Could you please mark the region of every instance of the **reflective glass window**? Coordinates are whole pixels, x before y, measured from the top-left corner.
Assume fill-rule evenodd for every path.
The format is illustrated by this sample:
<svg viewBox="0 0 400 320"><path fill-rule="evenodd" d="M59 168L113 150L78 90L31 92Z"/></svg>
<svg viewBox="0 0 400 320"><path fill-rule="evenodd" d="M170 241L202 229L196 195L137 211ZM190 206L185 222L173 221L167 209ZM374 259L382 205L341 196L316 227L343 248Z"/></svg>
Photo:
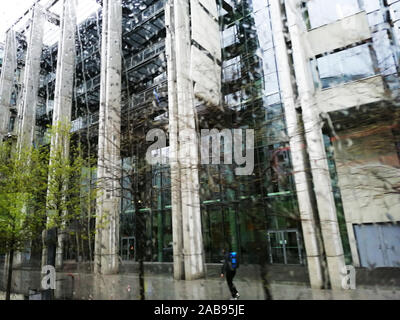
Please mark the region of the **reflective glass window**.
<svg viewBox="0 0 400 320"><path fill-rule="evenodd" d="M234 25L226 29L222 32L223 46L223 47L227 47L233 44L238 42L237 33L237 29L236 25Z"/></svg>
<svg viewBox="0 0 400 320"><path fill-rule="evenodd" d="M316 59L319 79L322 88L328 88L339 84L357 80L371 76L375 74L374 66L370 51L369 44L364 44L359 46L358 46L334 53L323 56Z"/></svg>
<svg viewBox="0 0 400 320"><path fill-rule="evenodd" d="M236 57L231 59L227 61L223 61L223 78L224 82L227 82L235 80L240 78L241 76L241 62L240 55Z"/></svg>
<svg viewBox="0 0 400 320"><path fill-rule="evenodd" d="M355 14L360 11L360 8L357 0L328 0L330 1L322 0L310 0L306 2L306 5L308 12L310 27L315 28L328 24L332 23L336 21Z"/></svg>

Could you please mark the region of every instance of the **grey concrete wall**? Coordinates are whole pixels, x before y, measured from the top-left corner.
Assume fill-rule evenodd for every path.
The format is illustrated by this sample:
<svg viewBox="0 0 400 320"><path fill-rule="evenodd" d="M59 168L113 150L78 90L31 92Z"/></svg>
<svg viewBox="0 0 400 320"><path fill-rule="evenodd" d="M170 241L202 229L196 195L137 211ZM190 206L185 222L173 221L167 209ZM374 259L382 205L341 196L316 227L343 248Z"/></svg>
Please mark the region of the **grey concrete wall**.
<svg viewBox="0 0 400 320"><path fill-rule="evenodd" d="M355 266L360 266L357 244L353 228L353 224L392 222L400 221L400 196L395 189L400 182L400 163L395 147L395 140L391 128L391 122L360 126L356 129L338 132L337 138L333 143L338 180L341 194L353 261Z"/></svg>
<svg viewBox="0 0 400 320"><path fill-rule="evenodd" d="M396 186L400 184L400 164L395 144L395 139L392 132L391 122L360 126L356 129L338 132L338 137L333 144L340 189L345 210L346 222L351 223L371 223L400 221L400 196L396 191Z"/></svg>

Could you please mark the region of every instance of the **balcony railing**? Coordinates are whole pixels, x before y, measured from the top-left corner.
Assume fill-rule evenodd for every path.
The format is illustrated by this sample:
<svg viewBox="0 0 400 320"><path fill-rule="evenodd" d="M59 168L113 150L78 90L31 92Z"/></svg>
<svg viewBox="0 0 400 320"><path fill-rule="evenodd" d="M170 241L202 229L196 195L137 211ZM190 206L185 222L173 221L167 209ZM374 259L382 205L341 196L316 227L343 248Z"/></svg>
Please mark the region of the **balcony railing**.
<svg viewBox="0 0 400 320"><path fill-rule="evenodd" d="M125 59L124 63L124 67L123 67L125 71L132 69L141 64L157 56L161 53L165 51L165 40L158 42L152 46L141 51L135 55L132 56L126 59Z"/></svg>
<svg viewBox="0 0 400 320"><path fill-rule="evenodd" d="M155 100L160 100L164 99L167 95L167 87L166 74L162 74L158 79L158 81L151 87L136 95L133 95L129 100L129 109L136 109L140 108L149 103ZM73 133L91 127L99 122L99 113L95 113L88 116L81 117L71 122L71 132Z"/></svg>
<svg viewBox="0 0 400 320"><path fill-rule="evenodd" d="M130 20L136 22L131 24L125 27L124 34L132 31L137 27L138 27L141 22L144 22L156 16L163 11L164 11L164 6L166 2L166 0L162 0L155 3L136 15L135 14L134 18Z"/></svg>
<svg viewBox="0 0 400 320"><path fill-rule="evenodd" d="M126 71L134 68L143 63L152 59L156 57L165 50L165 41L160 41L155 44L149 48L143 50L129 58L125 60L123 68L125 72ZM82 95L86 92L92 90L100 85L100 75L99 75L89 80L78 88L76 92L78 96Z"/></svg>
<svg viewBox="0 0 400 320"><path fill-rule="evenodd" d="M94 54L99 51L100 45L99 47L99 43L97 43L91 47L85 49L82 53L77 55L77 64L83 63L82 62L82 61L90 57Z"/></svg>
<svg viewBox="0 0 400 320"><path fill-rule="evenodd" d="M140 93L132 96L129 102L129 109L133 109L138 108L154 100L156 100L164 98L167 94L167 83L166 79L167 77L165 72L158 80L158 81L154 83L154 85Z"/></svg>
<svg viewBox="0 0 400 320"><path fill-rule="evenodd" d="M96 87L100 85L101 77L100 75L97 76L89 80L85 83L81 85L81 86L77 88L76 92L78 96L81 95L82 95L86 92L92 90Z"/></svg>
<svg viewBox="0 0 400 320"><path fill-rule="evenodd" d="M143 11L137 14L134 18L128 21L135 21L135 23L127 23L123 30L123 35L127 34L131 32L137 28L143 23L156 16L161 13L164 9L165 0L163 0L156 3ZM94 54L98 52L100 47L100 43L98 42L93 45L93 46L89 48L85 48L83 52L77 55L77 63L80 63L84 60L90 57Z"/></svg>
<svg viewBox="0 0 400 320"><path fill-rule="evenodd" d="M71 132L72 133L88 128L93 125L97 124L99 121L99 114L98 112L88 116L82 117L79 118L71 122Z"/></svg>

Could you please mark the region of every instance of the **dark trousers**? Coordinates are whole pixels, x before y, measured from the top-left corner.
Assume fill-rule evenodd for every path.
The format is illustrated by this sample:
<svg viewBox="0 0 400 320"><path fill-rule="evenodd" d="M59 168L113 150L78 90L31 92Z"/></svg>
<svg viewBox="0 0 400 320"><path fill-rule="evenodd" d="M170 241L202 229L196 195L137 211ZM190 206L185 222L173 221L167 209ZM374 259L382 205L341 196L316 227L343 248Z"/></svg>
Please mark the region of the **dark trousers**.
<svg viewBox="0 0 400 320"><path fill-rule="evenodd" d="M234 284L233 283L233 278L234 278L236 274L236 270L234 271L227 271L226 274L226 278L229 289L231 293L232 297L235 297L238 292Z"/></svg>

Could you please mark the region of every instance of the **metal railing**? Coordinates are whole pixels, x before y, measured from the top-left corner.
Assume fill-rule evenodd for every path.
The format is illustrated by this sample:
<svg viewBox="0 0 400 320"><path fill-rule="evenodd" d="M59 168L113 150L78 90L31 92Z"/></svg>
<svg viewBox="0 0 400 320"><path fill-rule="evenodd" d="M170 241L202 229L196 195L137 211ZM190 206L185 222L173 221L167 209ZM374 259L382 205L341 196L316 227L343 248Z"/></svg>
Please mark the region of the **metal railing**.
<svg viewBox="0 0 400 320"><path fill-rule="evenodd" d="M135 24L131 24L125 27L124 34L132 31L138 27L140 23L144 22L152 18L157 15L163 11L164 11L164 6L166 2L166 0L160 0L139 13L135 15L131 21L135 21Z"/></svg>
<svg viewBox="0 0 400 320"><path fill-rule="evenodd" d="M124 71L125 72L134 68L143 63L156 57L165 50L165 40L158 42L149 48L147 48L134 55L129 58L125 59L123 67ZM78 87L76 91L77 96L83 95L86 91L90 91L100 85L100 75L99 75L89 80L85 83Z"/></svg>
<svg viewBox="0 0 400 320"><path fill-rule="evenodd" d="M98 112L87 116L81 117L71 122L71 133L72 133L88 128L93 125L97 124L99 121L99 114Z"/></svg>
<svg viewBox="0 0 400 320"><path fill-rule="evenodd" d="M102 76L98 75L97 76L87 81L80 86L76 89L76 93L79 97L79 95L83 95L86 92L91 90L100 85L101 77Z"/></svg>
<svg viewBox="0 0 400 320"><path fill-rule="evenodd" d="M132 96L129 100L128 109L136 109L141 107L147 104L152 101L165 98L167 95L167 87L166 74L163 74L158 80L156 84L140 93ZM99 112L87 116L81 117L71 122L71 132L73 133L91 127L99 122Z"/></svg>
<svg viewBox="0 0 400 320"><path fill-rule="evenodd" d="M83 63L82 62L82 61L90 57L94 54L98 52L100 47L100 43L99 42L97 43L91 47L87 48L81 52L81 53L77 55L77 60L76 58L77 64Z"/></svg>
<svg viewBox="0 0 400 320"><path fill-rule="evenodd" d="M152 46L141 51L135 55L132 56L128 58L124 59L124 63L123 65L124 71L127 71L134 68L139 65L146 61L147 61L155 57L161 53L165 51L165 41L163 40L161 41L156 43Z"/></svg>
<svg viewBox="0 0 400 320"><path fill-rule="evenodd" d="M166 82L167 77L165 73L163 75L154 85L138 94L132 96L129 100L129 109L132 109L137 108L144 105L149 102L153 101L155 99L160 98L158 99L164 98L167 94L167 80Z"/></svg>
<svg viewBox="0 0 400 320"><path fill-rule="evenodd" d="M133 17L130 21L135 21L135 23L129 24L129 23L124 27L123 31L123 35L131 32L137 28L143 23L147 21L155 16L159 14L164 10L164 6L167 0L163 0L159 1ZM100 42L96 42L93 46L89 48L85 48L83 52L78 53L77 58L77 63L81 63L84 60L90 57L94 54L98 52L100 47Z"/></svg>

